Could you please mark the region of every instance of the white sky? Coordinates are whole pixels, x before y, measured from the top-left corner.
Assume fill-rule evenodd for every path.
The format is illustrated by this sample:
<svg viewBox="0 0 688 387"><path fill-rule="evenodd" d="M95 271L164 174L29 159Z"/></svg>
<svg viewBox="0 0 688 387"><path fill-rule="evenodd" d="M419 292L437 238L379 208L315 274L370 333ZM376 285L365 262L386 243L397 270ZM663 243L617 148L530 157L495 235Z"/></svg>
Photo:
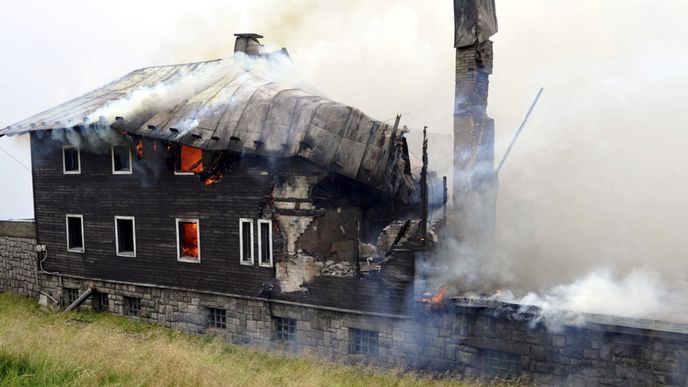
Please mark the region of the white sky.
<svg viewBox="0 0 688 387"><path fill-rule="evenodd" d="M491 82L489 113L496 119L498 157L506 146L538 88L545 86L544 96L500 177L502 207L516 197L534 201L536 230L542 234L543 246L577 252L580 246L588 246L582 253L620 255L637 262L654 256L683 257L688 250L687 177L688 118L685 107L688 96L688 3L683 0L496 0L500 30L495 37L495 67ZM428 123L433 134L431 160L439 170L450 163L454 66L452 1L390 0L333 2L324 0L196 1L31 1L1 2L0 47L4 60L0 61L0 123L3 127L90 90L139 67L217 58L231 55L235 32L256 32L266 35L264 42L287 47L304 79L331 98L354 105L382 121L404 112L404 121L414 129ZM32 217L30 174L0 151L0 174L6 183L0 193L0 218ZM25 137L0 139L0 145L28 165L28 144Z"/></svg>

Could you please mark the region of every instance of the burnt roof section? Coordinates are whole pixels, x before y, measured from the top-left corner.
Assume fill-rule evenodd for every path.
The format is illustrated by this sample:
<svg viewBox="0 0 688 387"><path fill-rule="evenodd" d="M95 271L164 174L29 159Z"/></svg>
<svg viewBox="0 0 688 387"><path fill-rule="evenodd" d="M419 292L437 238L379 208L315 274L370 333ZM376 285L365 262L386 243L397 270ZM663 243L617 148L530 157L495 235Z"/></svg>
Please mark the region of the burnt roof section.
<svg viewBox="0 0 688 387"><path fill-rule="evenodd" d="M413 191L414 181L404 167L409 154L403 145L403 133L399 128L373 119L356 108L324 98L304 87L283 83L274 68L292 64L282 50L257 57L238 52L233 58L186 64L150 67L137 70L88 93L0 130L0 136L19 134L39 130L71 128L93 124L112 125L137 135L179 143L208 150L224 150L279 158L301 157L327 170L370 185L393 194ZM237 34L239 38L257 39L258 34Z"/></svg>

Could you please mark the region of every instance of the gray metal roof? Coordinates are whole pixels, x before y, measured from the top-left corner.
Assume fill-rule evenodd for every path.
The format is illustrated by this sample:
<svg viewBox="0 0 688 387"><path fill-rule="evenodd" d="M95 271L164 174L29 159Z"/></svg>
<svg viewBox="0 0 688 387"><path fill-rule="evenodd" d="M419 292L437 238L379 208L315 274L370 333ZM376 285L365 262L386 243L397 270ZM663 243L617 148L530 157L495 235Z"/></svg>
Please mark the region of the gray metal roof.
<svg viewBox="0 0 688 387"><path fill-rule="evenodd" d="M282 82L276 68L285 65L274 58L249 58L240 54L233 58L195 63L144 68L132 72L104 86L1 130L0 135L11 135L40 130L80 127L96 122L106 125L119 124L122 129L141 136L171 141L209 150L224 150L276 157L300 157L324 168L391 193L413 190L413 180L404 168L408 155L402 145L403 133L395 127L373 119L357 109L322 97L311 91Z"/></svg>

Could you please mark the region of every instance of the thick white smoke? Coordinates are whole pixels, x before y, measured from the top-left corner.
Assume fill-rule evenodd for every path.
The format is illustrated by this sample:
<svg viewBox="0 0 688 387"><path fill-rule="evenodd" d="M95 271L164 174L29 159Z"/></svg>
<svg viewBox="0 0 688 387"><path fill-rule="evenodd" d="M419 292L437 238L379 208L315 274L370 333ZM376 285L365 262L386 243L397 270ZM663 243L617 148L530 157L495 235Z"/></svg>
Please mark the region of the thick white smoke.
<svg viewBox="0 0 688 387"><path fill-rule="evenodd" d="M606 313L653 316L659 305L668 310L678 305L688 270L688 216L688 186L684 178L688 120L683 105L688 96L688 29L684 20L688 7L684 0L664 0L660 6L650 0L550 0L496 1L500 30L495 37L495 65L490 88L489 114L496 120L497 156L501 155L536 91L543 86L546 91L500 177L497 253L487 256L468 253L477 247L456 242L449 251L454 263L440 272L451 273L461 289L487 292L510 289L515 300ZM451 177L451 140L454 70L452 1L426 2L411 0L348 1L300 0L286 2L260 0L249 2L211 1L190 5L172 1L166 6L132 3L82 18L103 24L100 16L114 13L146 30L116 48L123 55L91 55L119 61L137 59L136 65L126 64L125 70L153 63L179 63L225 57L232 51L235 32L256 32L267 36L263 41L287 47L300 74L330 98L356 106L368 114L384 120L402 112L404 122L414 129L430 124L431 168ZM166 29L167 39L151 58L145 56L157 45L153 33ZM108 46L108 36L126 37L126 31L105 33L91 46ZM635 294L644 310L623 307L634 298L613 295ZM411 150L419 153L418 134L409 133ZM24 83L7 95L23 95ZM540 300L522 298L532 292L540 295ZM67 90L66 83L51 89ZM41 64L32 57L31 66Z"/></svg>

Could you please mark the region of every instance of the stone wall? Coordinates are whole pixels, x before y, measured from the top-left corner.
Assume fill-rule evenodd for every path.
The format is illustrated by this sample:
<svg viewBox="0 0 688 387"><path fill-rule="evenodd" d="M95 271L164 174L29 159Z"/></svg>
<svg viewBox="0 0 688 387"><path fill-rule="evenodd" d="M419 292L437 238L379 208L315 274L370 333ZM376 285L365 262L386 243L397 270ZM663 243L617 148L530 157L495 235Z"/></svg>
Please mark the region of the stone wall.
<svg viewBox="0 0 688 387"><path fill-rule="evenodd" d="M36 287L36 252L33 250L36 244L34 223L27 221L18 222L10 221L0 221L0 292L8 291L29 296L35 296L37 291Z"/></svg>
<svg viewBox="0 0 688 387"><path fill-rule="evenodd" d="M535 309L525 313L522 307L494 302L487 305L464 305L453 300L440 306L415 305L413 316L379 314L304 305L283 301L161 287L63 277L61 286L58 276L41 275L44 290L59 300L64 288L77 288L82 291L91 286L108 295L108 309L114 313L127 315L126 296L140 299L141 310L134 318L159 324L189 333L218 335L230 342L272 350L310 353L331 359L355 363L368 362L384 367L448 372L467 377L481 376L524 379L543 385L561 384L572 385L685 385L688 368L688 329L682 325L653 323L647 326L640 326L641 320L632 320L636 327L612 324L623 320L608 319L613 323L590 321L582 326L565 326L553 331L538 321ZM373 355L354 354L351 347L354 328L377 332L377 353ZM295 319L295 338L292 342L276 339L275 318ZM210 308L226 310L226 329L208 327ZM92 302L88 301L82 308L90 308Z"/></svg>
<svg viewBox="0 0 688 387"><path fill-rule="evenodd" d="M71 288L74 295L94 286L96 293L81 308L98 308L98 300L105 300L106 309L115 314L129 315L130 300L137 300L139 310L131 317L190 333L218 335L230 342L272 350L312 353L322 357L349 362L369 362L385 367L451 372L468 377L483 376L518 377L545 385L686 385L688 369L688 326L639 320L626 320L605 316L585 316L588 322L580 326L558 326L556 330L541 323L537 309L500 303L471 300L451 300L436 306L417 304L409 308L411 315L382 314L303 304L291 301L151 285L91 279L73 276L42 273L38 275L40 289L35 288L35 240L27 233L7 232L0 223L0 230L13 236L0 236L0 290L35 296L39 290L64 306ZM368 355L352 353L356 330L375 332L376 352ZM276 333L276 318L294 320L294 340L281 340ZM210 308L225 311L225 328L209 327Z"/></svg>

